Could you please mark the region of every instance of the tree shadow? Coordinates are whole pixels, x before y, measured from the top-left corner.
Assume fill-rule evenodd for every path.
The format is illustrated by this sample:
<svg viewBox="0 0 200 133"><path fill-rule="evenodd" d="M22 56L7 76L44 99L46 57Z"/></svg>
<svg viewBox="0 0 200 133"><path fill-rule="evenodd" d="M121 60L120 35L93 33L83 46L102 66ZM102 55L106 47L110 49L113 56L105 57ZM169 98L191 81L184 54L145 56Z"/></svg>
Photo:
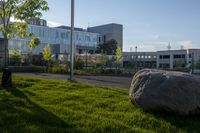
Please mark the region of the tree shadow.
<svg viewBox="0 0 200 133"><path fill-rule="evenodd" d="M178 129L185 131L189 133L200 133L200 115L190 115L186 116L180 115L176 115L171 113L167 113L161 112L159 113L153 113L154 116L168 122L172 125L176 127Z"/></svg>
<svg viewBox="0 0 200 133"><path fill-rule="evenodd" d="M58 117L52 113L44 109L31 101L23 92L18 89L3 89L7 91L4 91L5 95L3 95L0 99L0 132L18 132L22 133L31 132L46 132L50 133L61 132L80 132L72 127L70 124L65 122Z"/></svg>

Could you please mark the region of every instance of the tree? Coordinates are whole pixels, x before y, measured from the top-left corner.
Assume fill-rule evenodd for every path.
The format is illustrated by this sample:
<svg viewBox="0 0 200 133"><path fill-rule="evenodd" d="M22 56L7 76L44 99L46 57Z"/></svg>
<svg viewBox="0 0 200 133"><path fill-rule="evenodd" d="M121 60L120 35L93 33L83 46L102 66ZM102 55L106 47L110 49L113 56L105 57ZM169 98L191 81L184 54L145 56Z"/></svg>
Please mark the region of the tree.
<svg viewBox="0 0 200 133"><path fill-rule="evenodd" d="M78 70L82 69L84 65L84 61L82 59L78 58L75 63L75 68Z"/></svg>
<svg viewBox="0 0 200 133"><path fill-rule="evenodd" d="M50 62L52 58L52 54L51 49L49 44L47 45L43 48L42 55L43 53L43 58L47 63L47 72L50 66Z"/></svg>
<svg viewBox="0 0 200 133"><path fill-rule="evenodd" d="M197 69L200 69L200 59L198 59L195 65Z"/></svg>
<svg viewBox="0 0 200 133"><path fill-rule="evenodd" d="M102 53L100 57L101 69L103 70L108 60L108 59L107 55L106 55Z"/></svg>
<svg viewBox="0 0 200 133"><path fill-rule="evenodd" d="M10 54L11 56L11 60L10 61L12 65L19 65L21 62L21 55L22 57L21 51L20 51L15 48L13 49L12 49Z"/></svg>
<svg viewBox="0 0 200 133"><path fill-rule="evenodd" d="M122 61L122 51L120 47L117 47L115 54L115 63L117 68L121 65Z"/></svg>
<svg viewBox="0 0 200 133"><path fill-rule="evenodd" d="M31 48L33 48L37 46L40 43L39 38L38 38L33 34L27 31L28 25L28 20L31 18L36 17L40 18L42 15L42 11L46 11L49 9L48 6L47 2L44 0L0 0L0 17L2 24L0 27L0 32L2 32L4 39L5 57L4 56L5 61L4 66L7 67L8 49L8 39L16 37L23 37L21 38L27 37L31 38L30 45ZM16 20L19 20L16 22L10 22L11 17L12 17Z"/></svg>
<svg viewBox="0 0 200 133"><path fill-rule="evenodd" d="M21 52L15 48L11 50L11 57L14 58L20 58L21 56Z"/></svg>
<svg viewBox="0 0 200 133"><path fill-rule="evenodd" d="M115 52L117 48L117 41L113 39L110 40L105 43L101 44L98 45L96 53L103 53L107 55L114 55Z"/></svg>

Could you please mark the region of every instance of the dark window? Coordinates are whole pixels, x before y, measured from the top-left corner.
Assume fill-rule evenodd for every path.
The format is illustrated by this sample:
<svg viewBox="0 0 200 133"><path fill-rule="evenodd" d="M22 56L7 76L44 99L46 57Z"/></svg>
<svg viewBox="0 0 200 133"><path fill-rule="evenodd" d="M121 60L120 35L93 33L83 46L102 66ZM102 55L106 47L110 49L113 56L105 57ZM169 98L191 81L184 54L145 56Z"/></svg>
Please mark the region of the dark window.
<svg viewBox="0 0 200 133"><path fill-rule="evenodd" d="M99 37L99 43L101 43L101 37Z"/></svg>
<svg viewBox="0 0 200 133"><path fill-rule="evenodd" d="M180 58L185 58L185 55L174 55L174 58L177 58L175 59Z"/></svg>
<svg viewBox="0 0 200 133"><path fill-rule="evenodd" d="M170 57L170 55L163 55L163 59L169 59Z"/></svg>
<svg viewBox="0 0 200 133"><path fill-rule="evenodd" d="M104 36L104 38L103 40L105 44L106 40L106 36L104 34L103 38Z"/></svg>

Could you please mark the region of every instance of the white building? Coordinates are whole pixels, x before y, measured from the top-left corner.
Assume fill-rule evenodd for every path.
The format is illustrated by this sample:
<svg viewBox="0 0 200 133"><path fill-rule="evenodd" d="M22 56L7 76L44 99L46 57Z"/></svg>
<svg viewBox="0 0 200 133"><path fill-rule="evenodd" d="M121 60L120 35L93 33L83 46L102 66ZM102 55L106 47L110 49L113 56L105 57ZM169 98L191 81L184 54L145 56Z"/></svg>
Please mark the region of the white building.
<svg viewBox="0 0 200 133"><path fill-rule="evenodd" d="M190 49L186 50L171 50L152 52L123 52L123 61L124 67L132 61L135 65L135 62L137 62L136 65L131 66L131 67L146 68L154 67L158 69L173 69L179 67L189 67L196 64L197 62L200 58L200 49Z"/></svg>
<svg viewBox="0 0 200 133"><path fill-rule="evenodd" d="M195 64L196 64L196 63L200 58L200 49L189 49L187 50L175 50L161 51L157 51L157 65L156 65L158 69L161 68L168 69L172 69L178 67L188 67L192 65L192 63Z"/></svg>

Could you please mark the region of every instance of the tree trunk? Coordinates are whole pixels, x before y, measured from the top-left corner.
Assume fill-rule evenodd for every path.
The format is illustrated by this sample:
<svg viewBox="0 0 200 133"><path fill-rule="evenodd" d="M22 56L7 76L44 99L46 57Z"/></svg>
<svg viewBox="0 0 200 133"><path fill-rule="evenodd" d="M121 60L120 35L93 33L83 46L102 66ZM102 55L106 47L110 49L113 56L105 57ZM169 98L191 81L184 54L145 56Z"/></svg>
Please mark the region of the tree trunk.
<svg viewBox="0 0 200 133"><path fill-rule="evenodd" d="M2 79L1 83L2 87L11 88L12 86L12 74L10 70L9 70L7 66L8 66L8 58L9 58L8 54L9 56L8 51L8 41L7 37L4 37L4 44L5 50L4 48L5 52L4 50L5 55L3 56L5 56L4 59L4 67L3 72Z"/></svg>
<svg viewBox="0 0 200 133"><path fill-rule="evenodd" d="M4 68L7 68L9 56L8 51L8 41L7 37L4 37Z"/></svg>

